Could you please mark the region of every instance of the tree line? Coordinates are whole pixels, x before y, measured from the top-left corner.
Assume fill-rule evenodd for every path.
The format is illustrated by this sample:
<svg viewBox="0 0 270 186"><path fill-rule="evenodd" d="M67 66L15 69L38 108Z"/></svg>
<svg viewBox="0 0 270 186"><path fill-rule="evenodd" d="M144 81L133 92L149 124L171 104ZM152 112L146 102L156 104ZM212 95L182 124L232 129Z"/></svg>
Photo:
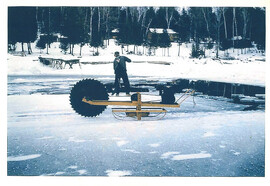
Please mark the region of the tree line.
<svg viewBox="0 0 270 186"><path fill-rule="evenodd" d="M255 43L259 50L265 50L265 8L253 7L190 7L186 8L174 7L8 7L8 42L9 50L14 50L17 42L22 43L22 51L24 51L23 44L27 42L27 50L30 55L32 52L31 43L37 40L37 47L41 49L47 48L47 53L49 52L50 44L55 41L55 33L60 33L60 46L63 51L73 54L73 49L75 44L79 44L81 48L85 45L96 48L95 55L98 55L98 47L107 47L109 44L109 39L112 38L112 30L117 29L117 43L122 46L126 46L133 45L133 52L135 53L138 46L142 46L150 48L155 48L160 47L165 49L171 46L171 41L166 30L171 29L178 34L178 38L175 42L179 43L179 54L180 52L180 45L185 42L193 42L192 54L195 58L202 53L201 44L202 42L206 48L211 48L215 47L217 58L219 54L219 49L225 51L230 48L251 48L251 43ZM148 36L150 28L159 28L164 29L162 34L153 33L151 37Z"/></svg>

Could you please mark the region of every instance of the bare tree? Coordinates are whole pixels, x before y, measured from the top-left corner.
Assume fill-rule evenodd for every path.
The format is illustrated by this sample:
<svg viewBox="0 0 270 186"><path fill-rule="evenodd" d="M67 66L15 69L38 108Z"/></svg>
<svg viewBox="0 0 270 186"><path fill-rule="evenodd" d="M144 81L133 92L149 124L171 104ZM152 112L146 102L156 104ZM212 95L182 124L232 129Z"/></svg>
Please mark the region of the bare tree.
<svg viewBox="0 0 270 186"><path fill-rule="evenodd" d="M105 23L105 28L107 36L106 35L107 39L107 43L109 46L109 20L110 12L110 8L104 7L104 11L105 19L104 17Z"/></svg>
<svg viewBox="0 0 270 186"><path fill-rule="evenodd" d="M216 25L217 31L217 39L216 54L216 58L220 57L219 56L220 39L220 31L221 23L222 9L220 8L215 8L216 21L217 21Z"/></svg>
<svg viewBox="0 0 270 186"><path fill-rule="evenodd" d="M93 27L92 24L93 26L93 21L94 9L92 6L90 9L90 21L89 26L90 24L89 29L89 43L91 43L92 39L92 31Z"/></svg>
<svg viewBox="0 0 270 186"><path fill-rule="evenodd" d="M83 32L85 33L87 29L87 24L88 12L88 8L84 8L85 10L85 15L83 23ZM81 57L82 49L82 48L84 44L84 42L81 42L80 47L80 55Z"/></svg>
<svg viewBox="0 0 270 186"><path fill-rule="evenodd" d="M247 26L249 19L248 12L248 8L241 8L241 10L243 18L243 38L245 39L247 35Z"/></svg>
<svg viewBox="0 0 270 186"><path fill-rule="evenodd" d="M202 12L206 23L207 33L208 31L208 36L210 39L210 33L208 20L208 16L206 15L207 11L206 13L207 9L208 8L202 8Z"/></svg>
<svg viewBox="0 0 270 186"><path fill-rule="evenodd" d="M233 11L233 18L235 26L235 31L237 37L238 35L238 29L236 15L236 9L234 6Z"/></svg>
<svg viewBox="0 0 270 186"><path fill-rule="evenodd" d="M101 18L101 11L100 7L97 7L98 15L98 32L100 32Z"/></svg>
<svg viewBox="0 0 270 186"><path fill-rule="evenodd" d="M233 52L234 50L234 44L235 44L234 40L235 40L234 36L238 36L237 24L236 15L236 9L234 6L233 11L233 16L232 27L232 31L233 45Z"/></svg>
<svg viewBox="0 0 270 186"><path fill-rule="evenodd" d="M225 38L226 40L228 36L227 35L227 26L225 12L226 12L226 8L223 7L222 10L223 17L224 27L225 34Z"/></svg>
<svg viewBox="0 0 270 186"><path fill-rule="evenodd" d="M166 9L166 18L165 16L167 24L167 29L171 28L170 27L171 22L173 17L174 9L175 8L172 8L166 7L165 11Z"/></svg>

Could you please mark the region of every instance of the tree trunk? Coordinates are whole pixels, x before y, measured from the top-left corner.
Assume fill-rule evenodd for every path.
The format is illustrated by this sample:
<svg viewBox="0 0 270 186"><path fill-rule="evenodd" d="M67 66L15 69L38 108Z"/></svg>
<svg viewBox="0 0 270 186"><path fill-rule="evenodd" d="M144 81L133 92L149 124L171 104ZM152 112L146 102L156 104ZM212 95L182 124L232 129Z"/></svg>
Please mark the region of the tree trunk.
<svg viewBox="0 0 270 186"><path fill-rule="evenodd" d="M74 55L74 44L72 44L72 55Z"/></svg>
<svg viewBox="0 0 270 186"><path fill-rule="evenodd" d="M89 42L91 45L92 37L92 24L93 20L94 8L91 8L90 11L91 11L90 14L90 30L89 34L90 34Z"/></svg>
<svg viewBox="0 0 270 186"><path fill-rule="evenodd" d="M29 54L33 53L32 52L30 43L27 43L28 53Z"/></svg>
<svg viewBox="0 0 270 186"><path fill-rule="evenodd" d="M180 48L181 44L179 43L178 47L179 45L178 50L178 57L180 57Z"/></svg>
<svg viewBox="0 0 270 186"><path fill-rule="evenodd" d="M219 53L220 39L220 23L218 23L218 29L217 33L218 31L217 38L217 47L216 52L217 50L216 54L216 58L219 58Z"/></svg>
<svg viewBox="0 0 270 186"><path fill-rule="evenodd" d="M247 8L242 8L243 22L243 37L245 40L247 33L247 28L248 16L248 12Z"/></svg>
<svg viewBox="0 0 270 186"><path fill-rule="evenodd" d="M100 8L98 7L97 6L98 10L98 34L100 32L101 18L100 13L101 15L100 11Z"/></svg>
<svg viewBox="0 0 270 186"><path fill-rule="evenodd" d="M48 52L49 44L48 43L46 44L47 50L47 54L50 54Z"/></svg>
<svg viewBox="0 0 270 186"><path fill-rule="evenodd" d="M107 43L109 47L109 42L110 36L108 22L109 22L108 19L109 21L110 8L105 9L107 10L106 13L106 20L105 24L106 28L107 38L108 42Z"/></svg>
<svg viewBox="0 0 270 186"><path fill-rule="evenodd" d="M82 49L83 45L81 43L80 48L80 55L81 57Z"/></svg>
<svg viewBox="0 0 270 186"><path fill-rule="evenodd" d="M152 19L150 19L149 24L148 24L146 29L145 36L147 39L147 34L151 23L152 21Z"/></svg>
<svg viewBox="0 0 270 186"><path fill-rule="evenodd" d="M22 53L24 53L23 43L24 44L22 41Z"/></svg>
<svg viewBox="0 0 270 186"><path fill-rule="evenodd" d="M87 31L87 23L88 13L88 9L90 9L86 7L85 10L85 14L83 28L84 35L83 33L84 37L84 41L86 38L85 33L89 33Z"/></svg>
<svg viewBox="0 0 270 186"><path fill-rule="evenodd" d="M218 8L216 12L217 28L217 39L216 54L216 58L219 58L219 54L220 40L220 35L221 19L222 9L220 8Z"/></svg>
<svg viewBox="0 0 270 186"><path fill-rule="evenodd" d="M227 32L226 21L225 12L225 8L221 9L224 10L221 12L223 12L224 26L225 35L225 39L227 39Z"/></svg>
<svg viewBox="0 0 270 186"><path fill-rule="evenodd" d="M124 46L122 44L121 47L121 51L123 55L123 50Z"/></svg>
<svg viewBox="0 0 270 186"><path fill-rule="evenodd" d="M208 32L208 36L210 39L210 33L208 21L206 15L204 8L202 8L202 10L206 24L207 32Z"/></svg>
<svg viewBox="0 0 270 186"><path fill-rule="evenodd" d="M238 29L236 15L236 8L232 9L235 11L233 11L234 15L234 19L235 25L236 36L238 36Z"/></svg>
<svg viewBox="0 0 270 186"><path fill-rule="evenodd" d="M234 51L234 25L235 21L234 23L235 15L235 8L233 8L233 16L232 27L232 31L233 45L233 53Z"/></svg>
<svg viewBox="0 0 270 186"><path fill-rule="evenodd" d="M171 22L173 17L173 12L172 10L170 17L169 14L169 9L167 6L166 11L166 17L165 15L167 24L167 29L171 28L170 27Z"/></svg>

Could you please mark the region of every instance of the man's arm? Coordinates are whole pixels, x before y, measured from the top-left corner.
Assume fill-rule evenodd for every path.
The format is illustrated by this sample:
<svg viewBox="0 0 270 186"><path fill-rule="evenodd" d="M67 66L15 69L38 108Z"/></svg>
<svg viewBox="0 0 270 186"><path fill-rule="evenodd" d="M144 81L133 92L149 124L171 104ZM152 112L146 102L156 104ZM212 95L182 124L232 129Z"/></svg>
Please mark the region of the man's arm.
<svg viewBox="0 0 270 186"><path fill-rule="evenodd" d="M127 62L131 62L131 59L127 58L129 57L124 56L125 61Z"/></svg>
<svg viewBox="0 0 270 186"><path fill-rule="evenodd" d="M118 65L118 62L117 64L116 60L113 61L114 70L116 70L116 69Z"/></svg>

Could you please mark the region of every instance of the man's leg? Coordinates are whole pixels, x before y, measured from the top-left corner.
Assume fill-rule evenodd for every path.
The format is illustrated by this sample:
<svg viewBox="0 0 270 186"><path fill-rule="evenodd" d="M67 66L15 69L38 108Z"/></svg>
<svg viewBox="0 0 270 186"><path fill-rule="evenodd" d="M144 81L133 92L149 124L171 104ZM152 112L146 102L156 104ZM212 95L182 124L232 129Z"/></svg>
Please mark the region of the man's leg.
<svg viewBox="0 0 270 186"><path fill-rule="evenodd" d="M129 94L130 92L130 85L128 77L126 72L125 71L122 75L122 78L125 86L126 94Z"/></svg>
<svg viewBox="0 0 270 186"><path fill-rule="evenodd" d="M119 94L120 88L120 76L117 72L117 74L115 74L115 83L114 84L115 88L112 94L113 96L116 92L116 94Z"/></svg>

